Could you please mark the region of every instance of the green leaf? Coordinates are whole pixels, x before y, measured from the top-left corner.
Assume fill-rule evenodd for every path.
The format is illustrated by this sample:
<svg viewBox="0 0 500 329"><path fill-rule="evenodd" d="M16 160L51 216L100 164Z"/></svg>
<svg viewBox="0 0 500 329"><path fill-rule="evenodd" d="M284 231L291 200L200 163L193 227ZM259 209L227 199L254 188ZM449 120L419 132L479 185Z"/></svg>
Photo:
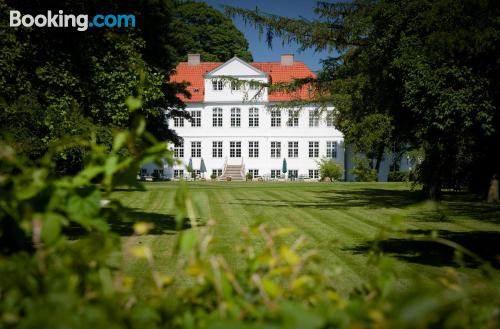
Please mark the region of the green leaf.
<svg viewBox="0 0 500 329"><path fill-rule="evenodd" d="M83 190L70 196L68 200L66 209L70 217L74 220L78 222L83 225L88 226L91 221L98 215L100 209L100 205L101 193L97 188L93 188L92 190L88 189Z"/></svg>
<svg viewBox="0 0 500 329"><path fill-rule="evenodd" d="M303 306L299 304L295 303L287 302L282 307L283 315L284 313L285 325L281 328L298 329L303 329L310 328L308 329L320 328L324 326L324 321L322 317L318 314L312 311L307 309Z"/></svg>
<svg viewBox="0 0 500 329"><path fill-rule="evenodd" d="M43 217L41 236L42 240L45 244L50 245L54 243L60 235L62 226L66 221L64 217L56 213L46 213Z"/></svg>
<svg viewBox="0 0 500 329"><path fill-rule="evenodd" d="M33 197L46 187L45 180L48 174L47 169L38 169L33 171L31 175L31 179L28 185L21 184L17 186L15 192L17 197L21 200L25 200L29 199Z"/></svg>
<svg viewBox="0 0 500 329"><path fill-rule="evenodd" d="M181 253L187 254L188 253L194 248L198 240L198 236L197 232L193 231L186 231L182 233L180 237L179 245Z"/></svg>
<svg viewBox="0 0 500 329"><path fill-rule="evenodd" d="M264 289L268 295L272 297L276 297L282 294L282 290L276 283L269 279L265 278L263 279L262 280L262 284Z"/></svg>
<svg viewBox="0 0 500 329"><path fill-rule="evenodd" d="M136 134L138 135L142 135L142 134L145 130L146 126L146 122L142 117L137 124L136 130Z"/></svg>
<svg viewBox="0 0 500 329"><path fill-rule="evenodd" d="M132 96L128 96L125 102L130 111L134 111L142 107L142 100L138 98Z"/></svg>
<svg viewBox="0 0 500 329"><path fill-rule="evenodd" d="M73 181L74 185L79 186L85 185L89 183L93 178L100 174L105 170L102 166L89 166L83 170L76 176L73 179Z"/></svg>
<svg viewBox="0 0 500 329"><path fill-rule="evenodd" d="M127 139L129 134L125 132L119 132L114 138L113 147L113 151L118 151L123 146Z"/></svg>
<svg viewBox="0 0 500 329"><path fill-rule="evenodd" d="M105 168L105 172L106 176L111 176L115 173L118 168L118 156L114 155L111 156L107 158L104 166Z"/></svg>

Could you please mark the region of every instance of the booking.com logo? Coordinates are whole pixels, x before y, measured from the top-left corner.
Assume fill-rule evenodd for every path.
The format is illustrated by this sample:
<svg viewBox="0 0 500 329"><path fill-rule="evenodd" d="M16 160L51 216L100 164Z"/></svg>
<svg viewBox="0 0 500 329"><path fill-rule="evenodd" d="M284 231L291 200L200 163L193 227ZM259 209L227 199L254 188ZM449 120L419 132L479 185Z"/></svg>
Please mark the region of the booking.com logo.
<svg viewBox="0 0 500 329"><path fill-rule="evenodd" d="M63 10L59 10L58 14L54 14L49 9L46 14L39 14L35 16L27 14L23 16L20 11L12 10L10 13L10 27L17 27L21 26L26 27L32 27L33 25L37 27L52 27L56 28L61 27L76 27L78 31L85 31L89 28L101 28L105 27L109 28L120 27L130 27L135 28L136 22L135 15L127 14L108 14L106 15L98 14L94 16L89 20L89 16L85 14L73 15L75 14L64 14Z"/></svg>

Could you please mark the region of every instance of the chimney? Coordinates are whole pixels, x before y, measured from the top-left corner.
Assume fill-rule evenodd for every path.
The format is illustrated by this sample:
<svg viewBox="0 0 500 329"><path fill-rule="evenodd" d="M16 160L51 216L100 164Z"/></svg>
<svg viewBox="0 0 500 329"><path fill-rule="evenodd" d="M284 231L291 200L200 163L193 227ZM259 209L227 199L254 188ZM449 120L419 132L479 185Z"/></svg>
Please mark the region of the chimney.
<svg viewBox="0 0 500 329"><path fill-rule="evenodd" d="M281 56L281 65L284 66L289 66L293 65L294 61L294 55L292 54L284 54L282 55Z"/></svg>
<svg viewBox="0 0 500 329"><path fill-rule="evenodd" d="M188 65L192 65L195 66L200 64L200 54L188 54Z"/></svg>

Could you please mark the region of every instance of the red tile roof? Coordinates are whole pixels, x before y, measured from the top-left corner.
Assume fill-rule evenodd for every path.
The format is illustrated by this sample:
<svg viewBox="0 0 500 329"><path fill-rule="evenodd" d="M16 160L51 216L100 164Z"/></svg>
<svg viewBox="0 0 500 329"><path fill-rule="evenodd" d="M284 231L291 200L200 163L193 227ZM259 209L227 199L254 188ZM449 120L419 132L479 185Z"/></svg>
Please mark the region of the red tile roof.
<svg viewBox="0 0 500 329"><path fill-rule="evenodd" d="M180 99L187 103L203 102L204 98L204 75L225 63L219 62L203 62L198 65L190 65L186 62L182 62L176 66L175 73L170 76L170 81L175 82L188 82L191 84L186 88L191 94L191 100L182 95L178 95ZM294 61L293 65L285 66L278 62L253 62L249 64L269 75L272 83L287 82L295 78L299 78L317 77L303 62ZM310 98L308 88L305 86L299 90L290 93L278 92L273 92L268 95L268 100L272 102L287 101L297 99L301 99L306 100Z"/></svg>

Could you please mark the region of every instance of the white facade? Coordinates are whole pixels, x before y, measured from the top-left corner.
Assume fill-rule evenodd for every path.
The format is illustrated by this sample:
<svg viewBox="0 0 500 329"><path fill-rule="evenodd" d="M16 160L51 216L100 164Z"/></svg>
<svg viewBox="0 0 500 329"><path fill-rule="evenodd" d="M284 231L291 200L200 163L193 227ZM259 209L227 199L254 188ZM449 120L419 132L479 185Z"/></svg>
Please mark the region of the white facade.
<svg viewBox="0 0 500 329"><path fill-rule="evenodd" d="M213 169L223 170L226 163L230 165L243 164L247 170L258 170L258 176L271 177L271 170L282 170L283 158L286 158L288 170L298 170L297 174L309 176L309 171L318 169L317 161L322 157L327 156L327 143L331 150L328 154L337 162L343 165L343 141L342 134L333 127L328 127L326 121L320 118L317 126L309 127L309 113L315 109L310 108L303 108L299 113L297 126L288 127L289 114L281 110L280 126L271 127L271 114L264 104L248 104L240 102L229 103L192 104L187 107L187 111L201 111L201 127L196 126L184 119L183 126L173 127L179 135L184 138L183 150L183 157L178 157L186 164L192 159L193 169L199 169L203 157L209 176ZM213 127L213 112L222 110L222 127ZM258 114L258 127L250 127L250 109ZM239 120L233 116L233 127L231 123L231 109L239 109L241 113L239 127L235 121ZM183 166L175 166L174 169L182 169ZM251 124L256 124L253 116ZM222 144L222 154L218 149ZM274 122L278 125L276 116ZM196 149L200 146L200 152Z"/></svg>
<svg viewBox="0 0 500 329"><path fill-rule="evenodd" d="M343 135L327 121L328 110L319 114L314 107L301 108L292 113L288 109L274 110L269 109L267 90L263 90L256 96L258 90L251 90L248 85L241 90L233 90L229 81L225 80L222 87L212 83L223 77L231 76L240 80L268 81L267 74L236 58L234 58L204 76L205 85L204 102L189 103L185 109L194 117L192 121L179 118L169 120L169 127L175 130L184 140L183 145L176 147L176 157L183 163L172 168L165 168L164 173L168 176L187 176L186 167L191 158L193 169L198 170L203 159L207 170L205 177L209 177L214 172L218 177L227 165L244 165L244 173L250 171L253 175L269 179L287 176L297 176L307 178L318 178L318 159L328 156L343 166L344 160ZM288 172L286 175L281 174L283 159L286 159Z"/></svg>

